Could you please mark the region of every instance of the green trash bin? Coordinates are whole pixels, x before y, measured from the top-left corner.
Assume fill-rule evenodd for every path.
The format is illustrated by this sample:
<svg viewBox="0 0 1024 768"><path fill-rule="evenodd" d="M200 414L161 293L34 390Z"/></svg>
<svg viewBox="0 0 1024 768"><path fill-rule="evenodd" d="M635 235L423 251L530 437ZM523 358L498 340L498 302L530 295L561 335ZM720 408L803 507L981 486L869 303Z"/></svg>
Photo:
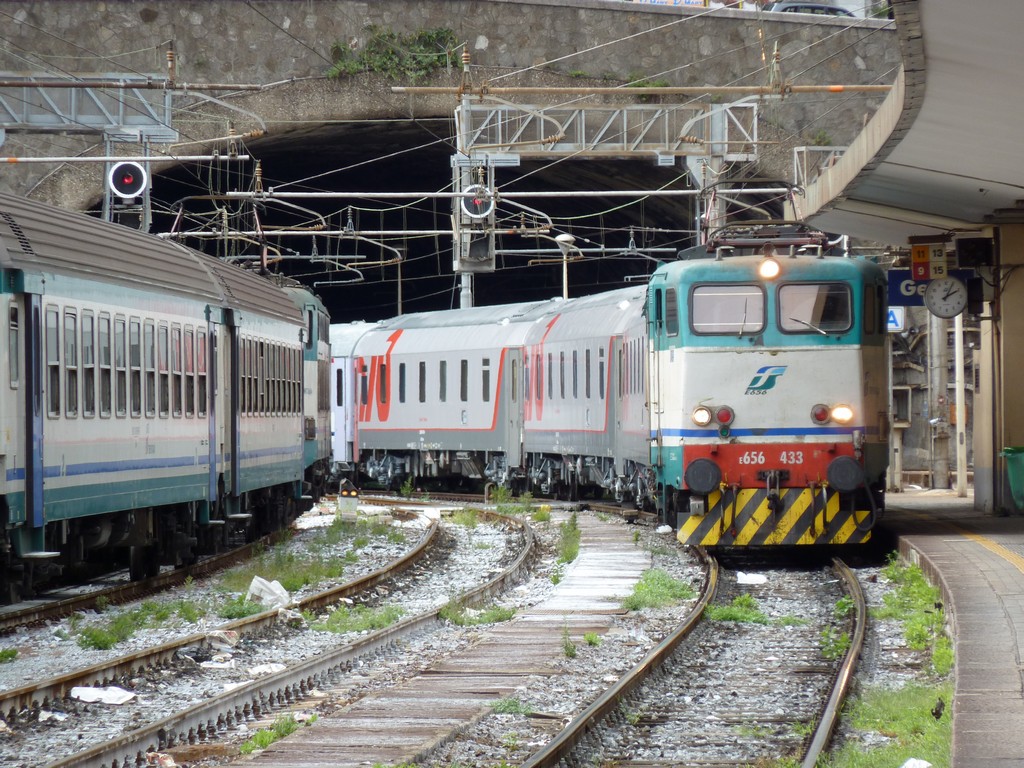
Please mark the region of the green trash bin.
<svg viewBox="0 0 1024 768"><path fill-rule="evenodd" d="M1006 458L1009 484L1014 503L1018 510L1024 510L1024 447L1005 447L1000 454Z"/></svg>

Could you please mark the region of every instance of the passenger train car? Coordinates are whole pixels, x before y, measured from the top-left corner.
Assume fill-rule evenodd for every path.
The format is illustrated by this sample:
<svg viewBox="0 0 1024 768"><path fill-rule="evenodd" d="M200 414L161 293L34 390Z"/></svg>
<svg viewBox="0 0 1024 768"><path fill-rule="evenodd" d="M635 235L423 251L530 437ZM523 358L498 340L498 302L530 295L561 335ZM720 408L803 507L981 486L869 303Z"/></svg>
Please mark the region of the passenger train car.
<svg viewBox="0 0 1024 768"><path fill-rule="evenodd" d="M279 528L322 491L329 471L329 319L320 300L296 284L281 284L140 232L9 195L0 195L0 285L8 325L3 340L7 362L0 391L0 601L31 593L55 571L94 560L126 559L134 579L155 572L161 564L182 565L237 539Z"/></svg>
<svg viewBox="0 0 1024 768"><path fill-rule="evenodd" d="M881 510L887 460L888 388L885 272L866 260L822 255L825 235L796 228L759 228L749 237L722 237L697 255L660 266L646 284L581 298L413 314L378 323L333 327L332 370L335 454L346 466L390 487L446 479L456 485L480 480L513 490L573 499L606 495L658 513L683 542L722 547L865 542Z"/></svg>

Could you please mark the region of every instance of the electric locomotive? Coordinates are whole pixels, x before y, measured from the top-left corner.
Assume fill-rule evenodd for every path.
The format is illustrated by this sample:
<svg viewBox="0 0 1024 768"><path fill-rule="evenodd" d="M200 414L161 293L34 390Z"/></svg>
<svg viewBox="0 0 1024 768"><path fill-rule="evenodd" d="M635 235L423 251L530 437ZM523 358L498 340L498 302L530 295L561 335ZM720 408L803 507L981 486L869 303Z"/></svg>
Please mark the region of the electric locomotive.
<svg viewBox="0 0 1024 768"><path fill-rule="evenodd" d="M181 246L115 224L8 195L0 195L0 294L7 323L2 338L5 357L0 404L0 602L28 595L59 571L90 562L127 561L133 580L156 572L161 565L185 565L203 553L279 528L310 504L323 487L329 466L328 402L324 390L328 374L329 319L320 300L296 284L282 285Z"/></svg>
<svg viewBox="0 0 1024 768"><path fill-rule="evenodd" d="M827 240L824 234L796 226L747 226L726 228L711 239L703 258L681 260L658 267L649 284L651 463L658 477L658 507L663 518L678 529L678 539L684 544L743 547L800 544L852 544L866 541L881 512L888 455L888 381L885 273L868 260L821 255Z"/></svg>

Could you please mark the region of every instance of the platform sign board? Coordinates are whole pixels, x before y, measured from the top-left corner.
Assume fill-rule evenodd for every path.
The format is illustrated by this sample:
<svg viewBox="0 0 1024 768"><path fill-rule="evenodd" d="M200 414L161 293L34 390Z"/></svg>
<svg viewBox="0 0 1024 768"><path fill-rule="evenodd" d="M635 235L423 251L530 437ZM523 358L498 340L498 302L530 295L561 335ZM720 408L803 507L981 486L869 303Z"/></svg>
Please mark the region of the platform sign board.
<svg viewBox="0 0 1024 768"><path fill-rule="evenodd" d="M888 282L888 303L890 307L924 306L923 296L928 284L928 280L918 280L912 276L913 269L895 269L889 269L887 274ZM946 269L945 274L956 277L965 282L977 275L973 269L954 269Z"/></svg>
<svg viewBox="0 0 1024 768"><path fill-rule="evenodd" d="M887 332L903 332L906 328L906 307L902 306L891 306L888 308L887 321Z"/></svg>
<svg viewBox="0 0 1024 768"><path fill-rule="evenodd" d="M946 276L948 268L946 245L942 243L925 243L923 244L912 244L911 249L911 272L913 280L924 281L940 277Z"/></svg>

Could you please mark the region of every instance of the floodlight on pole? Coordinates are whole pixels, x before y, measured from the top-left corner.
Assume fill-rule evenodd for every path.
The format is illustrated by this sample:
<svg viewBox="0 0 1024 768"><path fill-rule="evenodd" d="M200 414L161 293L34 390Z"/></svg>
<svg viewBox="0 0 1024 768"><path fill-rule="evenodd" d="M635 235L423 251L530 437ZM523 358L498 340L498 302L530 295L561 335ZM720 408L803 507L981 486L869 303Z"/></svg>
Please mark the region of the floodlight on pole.
<svg viewBox="0 0 1024 768"><path fill-rule="evenodd" d="M563 279L563 299L568 299L568 271L567 267L568 261L568 255L571 250L575 250L575 237L567 233L563 233L556 236L554 239L562 253Z"/></svg>

